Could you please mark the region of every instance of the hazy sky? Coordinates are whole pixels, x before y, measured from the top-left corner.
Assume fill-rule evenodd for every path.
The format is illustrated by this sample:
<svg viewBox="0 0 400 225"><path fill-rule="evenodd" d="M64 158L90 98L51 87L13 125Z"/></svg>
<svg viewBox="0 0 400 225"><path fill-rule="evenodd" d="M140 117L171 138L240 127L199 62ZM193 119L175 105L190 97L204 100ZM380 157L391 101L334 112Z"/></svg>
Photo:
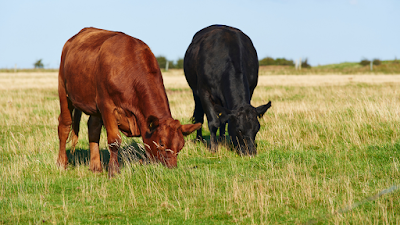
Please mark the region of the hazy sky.
<svg viewBox="0 0 400 225"><path fill-rule="evenodd" d="M182 59L194 34L199 30L212 24L223 24L239 28L251 38L260 59L269 56L274 58L283 57L289 59L308 58L310 65L338 63L348 61L357 62L364 58L377 58L384 60L400 58L400 0L248 0L244 1L232 0L209 0L205 1L187 0L158 1L154 0L133 1L113 0L70 0L66 1L48 0L0 0L0 68L13 68L16 63L19 68L32 68L35 61L42 58L46 68L58 68L62 47L67 40L83 28L90 26L122 32L140 39L149 45L155 55L164 55L170 60Z"/></svg>

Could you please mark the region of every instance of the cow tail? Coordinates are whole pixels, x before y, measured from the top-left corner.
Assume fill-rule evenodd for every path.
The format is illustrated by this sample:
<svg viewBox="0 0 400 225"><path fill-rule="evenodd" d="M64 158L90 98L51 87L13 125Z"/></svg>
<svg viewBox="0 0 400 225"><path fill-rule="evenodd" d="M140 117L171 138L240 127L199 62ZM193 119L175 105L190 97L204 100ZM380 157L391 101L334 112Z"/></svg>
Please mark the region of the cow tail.
<svg viewBox="0 0 400 225"><path fill-rule="evenodd" d="M72 116L72 128L68 138L67 141L68 142L72 141L71 152L74 153L75 151L75 147L78 141L78 137L79 133L81 116L83 112L75 108L73 111Z"/></svg>

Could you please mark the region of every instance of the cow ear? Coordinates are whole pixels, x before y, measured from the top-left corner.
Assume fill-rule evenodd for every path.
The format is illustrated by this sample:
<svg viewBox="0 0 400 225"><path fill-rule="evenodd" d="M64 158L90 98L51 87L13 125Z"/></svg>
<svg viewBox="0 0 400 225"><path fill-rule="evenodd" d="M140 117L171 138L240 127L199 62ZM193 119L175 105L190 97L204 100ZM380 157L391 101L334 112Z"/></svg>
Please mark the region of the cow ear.
<svg viewBox="0 0 400 225"><path fill-rule="evenodd" d="M228 109L219 105L215 104L217 105L214 105L214 108L221 123L226 123L232 115L232 112Z"/></svg>
<svg viewBox="0 0 400 225"><path fill-rule="evenodd" d="M270 100L267 104L263 105L260 106L256 108L257 114L258 114L258 118L261 118L265 113L271 106L271 102Z"/></svg>
<svg viewBox="0 0 400 225"><path fill-rule="evenodd" d="M159 119L156 117L152 115L150 115L147 119L147 121L148 133L151 134L154 132L159 125Z"/></svg>
<svg viewBox="0 0 400 225"><path fill-rule="evenodd" d="M194 124L189 124L181 125L182 134L185 136L186 136L195 131L196 130L200 129L202 126L202 124L201 123L198 123Z"/></svg>

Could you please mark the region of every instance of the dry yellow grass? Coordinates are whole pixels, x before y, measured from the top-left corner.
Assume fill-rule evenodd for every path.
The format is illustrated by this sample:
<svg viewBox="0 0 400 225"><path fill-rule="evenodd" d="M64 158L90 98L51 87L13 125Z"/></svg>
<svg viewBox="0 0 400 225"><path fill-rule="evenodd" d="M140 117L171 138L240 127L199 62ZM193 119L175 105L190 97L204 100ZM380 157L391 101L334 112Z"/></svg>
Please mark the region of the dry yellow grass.
<svg viewBox="0 0 400 225"><path fill-rule="evenodd" d="M400 75L365 75L367 74L352 75L326 74L328 75L271 75L259 76L258 86L319 86L340 85L344 85L358 83L376 84L389 83L400 83ZM172 88L189 88L189 87L184 76L183 70L171 70L166 72L163 72L164 84L167 89Z"/></svg>
<svg viewBox="0 0 400 225"><path fill-rule="evenodd" d="M330 74L326 75L272 75L260 76L259 79L258 86L318 86L341 85L345 85L353 83L381 84L384 83L400 83L400 75L345 75ZM41 72L35 73L19 72L17 73L0 73L0 90L5 90L35 88L56 88L58 84L58 72ZM166 89L185 89L189 87L184 76L183 70L176 69L163 72L164 85Z"/></svg>
<svg viewBox="0 0 400 225"><path fill-rule="evenodd" d="M26 89L31 88L56 88L58 84L58 73L54 72L40 72L36 73L20 72L15 73L0 73L0 90Z"/></svg>
<svg viewBox="0 0 400 225"><path fill-rule="evenodd" d="M387 75L383 74L365 74L349 75L335 74L313 75L264 75L260 74L259 79L258 85L261 86L282 85L297 86L309 86L344 85L354 83L362 83L375 84L390 83L394 82L396 83L400 83L400 74L391 74ZM171 70L162 72L166 88L189 88L185 79L183 70L179 69L175 69Z"/></svg>
<svg viewBox="0 0 400 225"><path fill-rule="evenodd" d="M353 83L366 83L371 84L394 83L400 83L400 75L342 75L333 74L329 75L276 75L260 76L259 79L258 85L261 86L279 85L282 86L317 86L340 85L345 85Z"/></svg>

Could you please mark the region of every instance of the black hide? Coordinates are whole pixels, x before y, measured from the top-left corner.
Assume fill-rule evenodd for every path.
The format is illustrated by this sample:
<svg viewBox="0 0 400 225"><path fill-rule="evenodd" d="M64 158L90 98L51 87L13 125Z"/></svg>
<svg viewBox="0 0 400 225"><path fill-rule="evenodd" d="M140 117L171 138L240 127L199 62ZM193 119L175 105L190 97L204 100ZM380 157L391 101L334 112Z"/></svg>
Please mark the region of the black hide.
<svg viewBox="0 0 400 225"><path fill-rule="evenodd" d="M222 25L212 25L201 30L194 35L193 39L186 52L184 59L184 70L187 81L193 92L195 107L193 118L194 122L204 123L204 114L206 114L210 133L211 149L216 152L217 146L216 133L219 127L221 139L225 137L225 131L226 123L228 123L228 132L234 145L240 154L248 154L252 155L256 154L255 137L260 128L260 125L257 117L261 117L271 105L270 103L256 108L250 105L250 101L258 81L258 59L256 51L249 37L238 29ZM197 130L197 139L202 140L202 130Z"/></svg>

